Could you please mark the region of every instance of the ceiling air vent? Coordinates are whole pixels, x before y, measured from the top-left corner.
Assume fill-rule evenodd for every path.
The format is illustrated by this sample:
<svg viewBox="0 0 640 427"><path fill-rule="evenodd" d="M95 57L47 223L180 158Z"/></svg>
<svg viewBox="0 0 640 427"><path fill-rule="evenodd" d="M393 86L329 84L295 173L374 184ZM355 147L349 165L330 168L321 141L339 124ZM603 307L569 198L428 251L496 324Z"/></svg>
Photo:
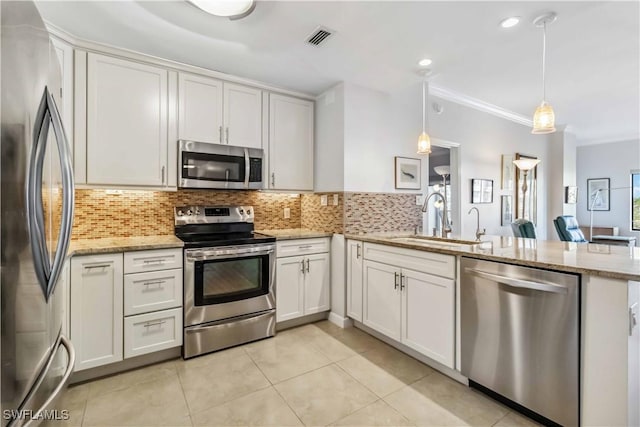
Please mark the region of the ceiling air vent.
<svg viewBox="0 0 640 427"><path fill-rule="evenodd" d="M326 27L319 26L306 40L306 42L312 45L317 46L324 42L328 38L333 35L334 31Z"/></svg>

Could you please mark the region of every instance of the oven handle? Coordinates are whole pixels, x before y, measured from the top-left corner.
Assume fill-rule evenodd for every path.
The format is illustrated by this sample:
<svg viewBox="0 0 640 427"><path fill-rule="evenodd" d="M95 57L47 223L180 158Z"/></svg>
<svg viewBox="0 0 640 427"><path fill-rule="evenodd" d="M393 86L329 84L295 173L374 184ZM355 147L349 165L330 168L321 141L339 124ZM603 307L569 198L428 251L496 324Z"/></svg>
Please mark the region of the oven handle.
<svg viewBox="0 0 640 427"><path fill-rule="evenodd" d="M213 248L209 249L191 249L185 250L185 258L187 262L205 261L206 260L222 259L245 258L251 256L272 255L275 251L274 245L272 245L267 247L240 248L220 249Z"/></svg>

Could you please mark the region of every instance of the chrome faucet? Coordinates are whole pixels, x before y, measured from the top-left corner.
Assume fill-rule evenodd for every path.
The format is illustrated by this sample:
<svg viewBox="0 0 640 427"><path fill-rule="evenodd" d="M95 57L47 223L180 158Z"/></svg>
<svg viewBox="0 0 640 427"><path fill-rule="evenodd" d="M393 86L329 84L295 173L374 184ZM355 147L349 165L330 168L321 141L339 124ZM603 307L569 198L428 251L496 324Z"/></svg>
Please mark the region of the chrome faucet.
<svg viewBox="0 0 640 427"><path fill-rule="evenodd" d="M479 215L480 217L479 211L477 207L473 207L469 210L468 214L472 214L470 213L475 210L477 215L477 225L475 234L477 239L475 240L480 241L480 237L486 234L486 229L481 230L480 232L480 228Z"/></svg>
<svg viewBox="0 0 640 427"><path fill-rule="evenodd" d="M438 192L435 192L426 197L422 207L422 212L427 212L428 207L428 203L431 198L435 196L439 196L443 202L443 213L442 217L441 238L447 238L449 234L452 230L448 223L447 212L447 203L446 196Z"/></svg>

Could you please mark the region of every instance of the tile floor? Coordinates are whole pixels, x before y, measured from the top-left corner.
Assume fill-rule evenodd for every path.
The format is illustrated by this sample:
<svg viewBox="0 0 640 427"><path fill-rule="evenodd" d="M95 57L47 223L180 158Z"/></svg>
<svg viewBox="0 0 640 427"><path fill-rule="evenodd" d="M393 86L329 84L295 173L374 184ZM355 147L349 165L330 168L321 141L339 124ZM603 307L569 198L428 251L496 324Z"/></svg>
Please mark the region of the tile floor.
<svg viewBox="0 0 640 427"><path fill-rule="evenodd" d="M258 426L461 426L466 425L499 426L533 426L533 422L485 396L454 381L425 365L355 328L341 329L325 321L281 332L276 337L185 361L178 359L68 388L60 407L70 410L71 418L66 424L72 426Z"/></svg>

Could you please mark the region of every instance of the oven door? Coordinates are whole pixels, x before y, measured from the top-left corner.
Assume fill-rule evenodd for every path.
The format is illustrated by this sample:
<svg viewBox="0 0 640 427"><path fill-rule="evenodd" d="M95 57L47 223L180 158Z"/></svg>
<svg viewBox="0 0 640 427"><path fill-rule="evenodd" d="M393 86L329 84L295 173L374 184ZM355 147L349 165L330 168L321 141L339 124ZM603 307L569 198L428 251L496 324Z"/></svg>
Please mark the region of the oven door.
<svg viewBox="0 0 640 427"><path fill-rule="evenodd" d="M273 243L263 244L190 249L185 249L185 278L184 282L185 296L184 306L185 326L189 326L263 311L275 308L275 300L273 290L274 277L275 247Z"/></svg>

